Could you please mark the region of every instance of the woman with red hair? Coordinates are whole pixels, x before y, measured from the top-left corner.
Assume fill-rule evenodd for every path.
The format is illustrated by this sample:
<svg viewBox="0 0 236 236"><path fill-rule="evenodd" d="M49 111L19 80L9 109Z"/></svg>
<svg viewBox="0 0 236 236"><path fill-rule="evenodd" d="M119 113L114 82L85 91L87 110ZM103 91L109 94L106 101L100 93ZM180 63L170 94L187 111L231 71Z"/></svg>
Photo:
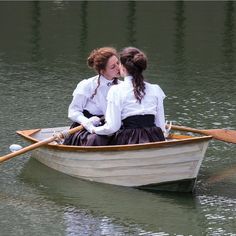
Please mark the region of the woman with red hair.
<svg viewBox="0 0 236 236"><path fill-rule="evenodd" d="M91 78L80 81L73 93L73 98L68 110L68 116L73 122L71 129L79 125L83 125L85 129L82 130L68 137L66 137L63 144L70 145L86 146L97 145L106 145L109 139L105 136L96 136L95 134L91 134L91 130L88 129L92 125L96 126L100 125L100 117L104 116L106 109L107 102L106 100L107 94L110 88L114 85L119 83L118 77L120 76L119 71L119 62L117 52L114 48L110 47L101 47L103 48L96 49L91 52L87 60L87 63L89 67L94 69L97 73L97 75Z"/></svg>

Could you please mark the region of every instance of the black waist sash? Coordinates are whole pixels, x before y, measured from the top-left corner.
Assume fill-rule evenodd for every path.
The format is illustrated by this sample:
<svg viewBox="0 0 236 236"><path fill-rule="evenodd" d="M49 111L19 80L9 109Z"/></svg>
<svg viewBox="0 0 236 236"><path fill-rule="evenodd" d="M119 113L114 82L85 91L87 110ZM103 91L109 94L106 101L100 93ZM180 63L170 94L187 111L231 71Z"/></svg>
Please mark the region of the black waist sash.
<svg viewBox="0 0 236 236"><path fill-rule="evenodd" d="M130 116L124 119L123 122L123 127L126 128L138 128L151 127L155 127L155 116L150 114L146 114L148 115L138 115Z"/></svg>
<svg viewBox="0 0 236 236"><path fill-rule="evenodd" d="M92 116L96 116L100 118L104 115L98 115L92 114L88 111L87 110L83 110L83 115L87 118L91 118Z"/></svg>
<svg viewBox="0 0 236 236"><path fill-rule="evenodd" d="M96 116L103 119L99 120L101 121L101 125L104 125L105 121L103 115L96 115L92 114L88 111L87 110L83 110L83 113L85 117L89 119L90 118L93 116Z"/></svg>

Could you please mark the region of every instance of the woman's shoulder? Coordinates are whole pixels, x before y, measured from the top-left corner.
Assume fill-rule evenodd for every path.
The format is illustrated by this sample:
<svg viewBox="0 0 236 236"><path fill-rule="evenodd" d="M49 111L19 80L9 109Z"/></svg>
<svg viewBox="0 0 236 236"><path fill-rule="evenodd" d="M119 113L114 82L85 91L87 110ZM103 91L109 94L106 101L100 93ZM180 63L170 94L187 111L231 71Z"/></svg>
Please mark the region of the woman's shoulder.
<svg viewBox="0 0 236 236"><path fill-rule="evenodd" d="M146 82L146 89L147 87L149 91L154 93L156 96L161 97L164 99L166 96L161 87L157 84L153 84Z"/></svg>
<svg viewBox="0 0 236 236"><path fill-rule="evenodd" d="M86 79L83 80L78 83L76 88L73 93L73 97L74 96L77 94L88 94L90 93L93 88L94 90L95 85L97 84L97 80L98 76L96 76Z"/></svg>
<svg viewBox="0 0 236 236"><path fill-rule="evenodd" d="M85 86L94 86L94 84L97 84L98 78L100 76L97 75L92 77L91 77L87 79L85 79L79 82L78 85Z"/></svg>
<svg viewBox="0 0 236 236"><path fill-rule="evenodd" d="M84 79L78 82L77 87L80 86L89 86L97 82L98 76L93 76L95 77L89 77L91 78Z"/></svg>
<svg viewBox="0 0 236 236"><path fill-rule="evenodd" d="M150 82L145 82L145 86L151 89L153 89L158 90L162 88L157 84L149 83Z"/></svg>

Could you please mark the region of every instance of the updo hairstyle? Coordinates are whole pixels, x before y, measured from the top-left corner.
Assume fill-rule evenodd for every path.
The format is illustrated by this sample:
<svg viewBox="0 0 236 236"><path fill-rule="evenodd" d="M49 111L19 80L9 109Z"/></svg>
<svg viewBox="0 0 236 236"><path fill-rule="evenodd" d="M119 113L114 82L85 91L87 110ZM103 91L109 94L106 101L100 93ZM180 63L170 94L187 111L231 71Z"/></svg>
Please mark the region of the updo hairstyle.
<svg viewBox="0 0 236 236"><path fill-rule="evenodd" d="M128 73L130 75L133 77L132 81L134 89L134 93L135 97L138 101L140 103L145 94L145 87L144 78L142 73L147 67L147 58L145 54L140 50L136 48L132 47L128 47L123 49L120 53L120 61L123 66L124 66Z"/></svg>
<svg viewBox="0 0 236 236"><path fill-rule="evenodd" d="M94 49L90 54L87 60L87 63L89 67L94 69L98 74L101 74L101 71L104 70L105 70L108 60L113 56L114 56L118 57L116 49L115 49L111 47L101 47L103 48Z"/></svg>

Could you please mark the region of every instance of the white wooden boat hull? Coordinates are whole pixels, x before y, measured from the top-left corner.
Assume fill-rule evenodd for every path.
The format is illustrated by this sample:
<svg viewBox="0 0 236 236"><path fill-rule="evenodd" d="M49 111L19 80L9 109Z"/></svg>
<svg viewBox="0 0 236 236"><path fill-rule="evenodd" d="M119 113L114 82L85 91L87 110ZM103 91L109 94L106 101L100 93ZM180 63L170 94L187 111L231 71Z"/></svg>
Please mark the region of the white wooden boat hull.
<svg viewBox="0 0 236 236"><path fill-rule="evenodd" d="M41 147L33 151L33 157L42 163L54 169L69 175L83 179L102 183L132 187L153 189L164 184L175 183L175 190L186 191L193 191L196 179L211 136L197 137L183 136L182 139L164 142L156 142L156 143L120 146L92 147L76 147L52 144ZM43 129L38 132L34 133L30 137L40 140L51 135L51 129ZM21 135L25 137L23 133L17 132ZM183 185L178 185L178 183L186 183Z"/></svg>

